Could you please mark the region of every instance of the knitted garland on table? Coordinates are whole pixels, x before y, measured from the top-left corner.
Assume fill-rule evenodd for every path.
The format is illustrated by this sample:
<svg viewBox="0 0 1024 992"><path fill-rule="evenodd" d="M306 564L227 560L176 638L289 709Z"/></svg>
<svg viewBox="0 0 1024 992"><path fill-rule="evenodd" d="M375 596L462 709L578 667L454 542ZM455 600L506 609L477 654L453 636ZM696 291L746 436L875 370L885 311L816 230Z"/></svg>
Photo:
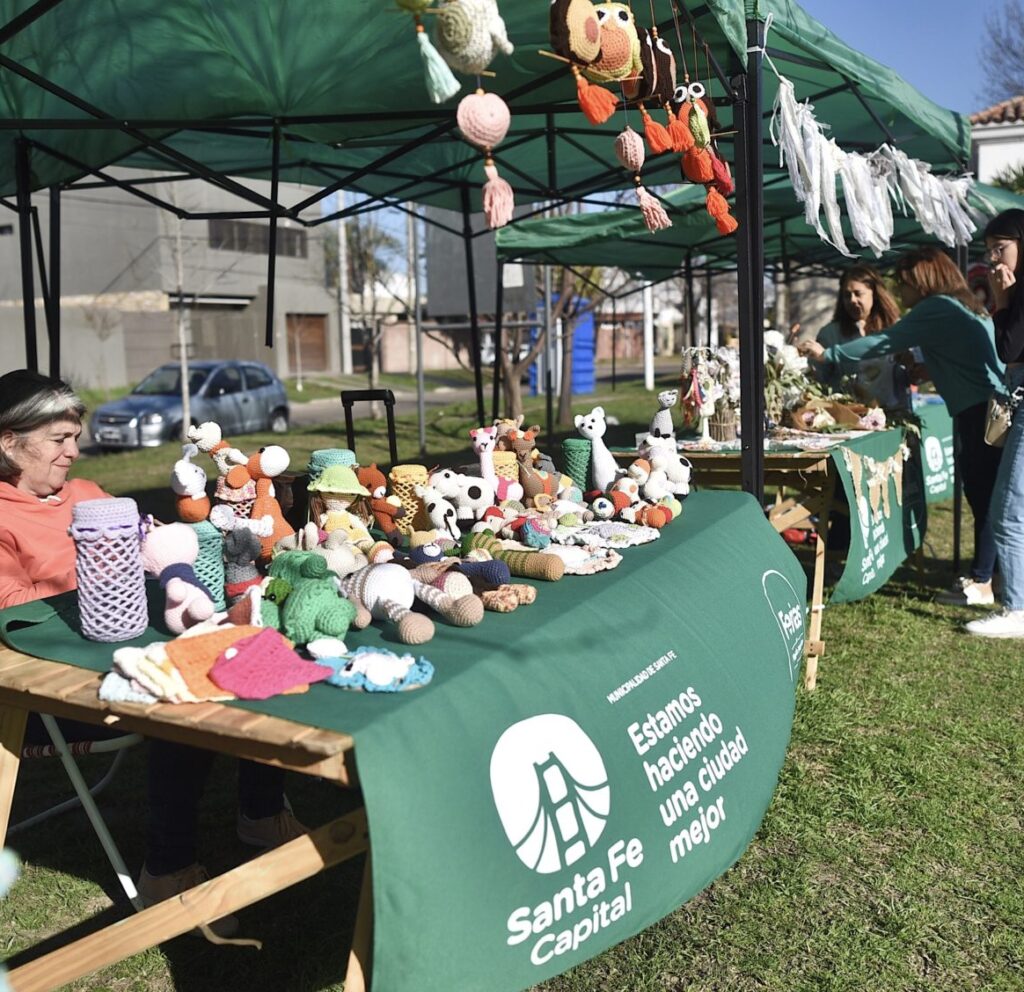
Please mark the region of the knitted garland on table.
<svg viewBox="0 0 1024 992"><path fill-rule="evenodd" d="M110 642L128 640L141 635L149 625L143 566L140 551L140 539L144 529L135 501L129 498L104 498L79 502L72 507L72 521L68 531L76 546L76 576L82 635L91 640Z"/></svg>

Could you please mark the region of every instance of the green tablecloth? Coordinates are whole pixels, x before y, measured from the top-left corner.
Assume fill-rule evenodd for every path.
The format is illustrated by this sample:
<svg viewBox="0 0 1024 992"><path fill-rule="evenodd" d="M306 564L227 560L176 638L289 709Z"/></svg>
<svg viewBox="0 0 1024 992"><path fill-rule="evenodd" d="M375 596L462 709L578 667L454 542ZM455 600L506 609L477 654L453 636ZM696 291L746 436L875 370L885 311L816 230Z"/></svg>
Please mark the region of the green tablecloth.
<svg viewBox="0 0 1024 992"><path fill-rule="evenodd" d="M845 441L830 453L850 510L850 541L843 572L830 597L830 603L851 602L865 597L881 587L911 552L921 545L926 529L926 511L920 458L914 445L905 444L902 430L888 430Z"/></svg>
<svg viewBox="0 0 1024 992"><path fill-rule="evenodd" d="M618 570L542 586L536 603L508 615L489 613L475 629L444 629L421 651L437 666L436 680L422 691L395 696L370 696L316 684L308 694L234 705L353 734L374 852L375 947L372 987L378 990L518 990L555 975L653 924L705 887L741 856L756 831L774 790L789 738L804 637L806 590L803 572L750 496L727 492L694 494L658 542L628 551ZM78 638L74 594L0 612L0 637L22 651L99 670L107 669L111 648ZM350 637L351 644L384 642L379 631L365 631ZM138 643L163 637L154 629Z"/></svg>

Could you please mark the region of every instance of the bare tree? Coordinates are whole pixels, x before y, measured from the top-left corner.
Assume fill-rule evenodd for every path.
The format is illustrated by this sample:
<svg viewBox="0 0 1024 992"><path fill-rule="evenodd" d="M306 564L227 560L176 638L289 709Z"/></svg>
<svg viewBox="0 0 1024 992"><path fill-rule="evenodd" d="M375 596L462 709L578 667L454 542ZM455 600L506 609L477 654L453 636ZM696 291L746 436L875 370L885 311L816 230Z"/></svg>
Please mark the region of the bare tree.
<svg viewBox="0 0 1024 992"><path fill-rule="evenodd" d="M995 103L1024 93L1024 0L1003 0L986 17L982 49L980 56L987 69L987 81L983 95Z"/></svg>

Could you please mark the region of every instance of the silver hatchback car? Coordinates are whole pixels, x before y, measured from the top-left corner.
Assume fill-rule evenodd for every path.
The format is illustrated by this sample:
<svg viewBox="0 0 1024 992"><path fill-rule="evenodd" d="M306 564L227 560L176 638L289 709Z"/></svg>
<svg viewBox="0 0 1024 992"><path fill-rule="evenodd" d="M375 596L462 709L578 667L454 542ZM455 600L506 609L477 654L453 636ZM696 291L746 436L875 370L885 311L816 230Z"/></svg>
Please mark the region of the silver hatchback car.
<svg viewBox="0 0 1024 992"><path fill-rule="evenodd" d="M201 360L189 362L190 420L194 423L217 421L225 437L264 430L285 433L289 424L289 406L284 385L266 366L258 362ZM169 363L154 370L126 396L98 407L90 419L90 435L100 448L116 449L154 446L180 438L182 425L181 372L179 363Z"/></svg>

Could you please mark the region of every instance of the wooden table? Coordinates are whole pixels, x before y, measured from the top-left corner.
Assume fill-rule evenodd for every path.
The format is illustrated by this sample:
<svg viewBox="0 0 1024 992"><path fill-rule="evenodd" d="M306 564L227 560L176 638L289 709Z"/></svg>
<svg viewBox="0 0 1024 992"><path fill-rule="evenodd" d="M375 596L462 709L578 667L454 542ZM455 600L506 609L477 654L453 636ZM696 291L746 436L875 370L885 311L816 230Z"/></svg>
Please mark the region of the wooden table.
<svg viewBox="0 0 1024 992"><path fill-rule="evenodd" d="M815 452L764 452L764 489L775 489L775 501L768 513L768 518L778 532L790 529L799 529L813 534L813 572L807 637L805 641L805 660L804 683L806 689L813 690L816 686L818 663L825 649L822 633L825 571L829 519L832 512L848 513L845 503L834 501L837 477L830 450ZM679 452L692 464L691 484L702 489L738 489L742 486L740 458L737 452L688 450ZM613 453L622 463L630 463L636 456L635 451Z"/></svg>
<svg viewBox="0 0 1024 992"><path fill-rule="evenodd" d="M99 674L61 663L38 659L0 645L0 838L6 837L27 714L33 711L141 733L257 761L349 786L355 783L352 737L214 703L141 705L104 703L98 697ZM12 970L6 977L13 992L44 992L236 911L368 850L368 833L365 810L360 808L171 899L162 902ZM346 992L363 992L367 983L372 914L370 870L367 858L345 983Z"/></svg>

